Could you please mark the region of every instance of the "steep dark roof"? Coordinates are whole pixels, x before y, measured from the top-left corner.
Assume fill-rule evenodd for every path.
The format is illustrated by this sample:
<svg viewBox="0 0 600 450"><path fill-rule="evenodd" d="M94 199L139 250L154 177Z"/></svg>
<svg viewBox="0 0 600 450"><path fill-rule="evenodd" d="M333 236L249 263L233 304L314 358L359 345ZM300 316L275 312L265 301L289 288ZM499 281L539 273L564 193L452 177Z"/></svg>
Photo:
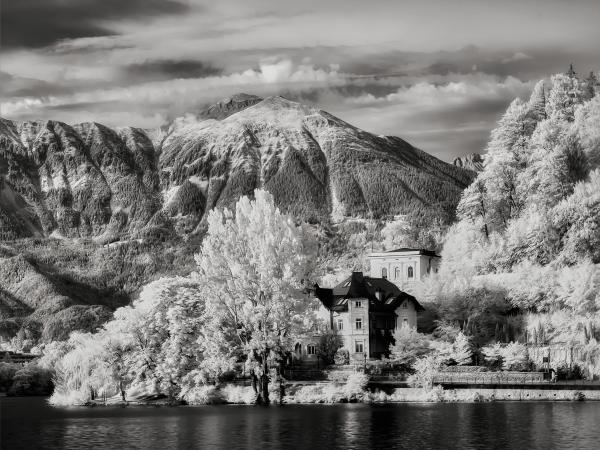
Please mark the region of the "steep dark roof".
<svg viewBox="0 0 600 450"><path fill-rule="evenodd" d="M441 257L435 253L435 251L423 249L407 248L400 248L394 250L386 251L385 253L406 252L410 251L415 252L419 252L419 254L428 256Z"/></svg>
<svg viewBox="0 0 600 450"><path fill-rule="evenodd" d="M351 276L343 281L333 288L320 288L317 284L315 287L315 294L326 308L335 311L348 311L348 299L355 298L367 298L370 302L371 311L377 311L394 310L405 300L412 301L418 311L424 310L417 300L411 295L402 291L395 285L386 279L363 276L362 272L353 272ZM375 295L380 291L380 296Z"/></svg>

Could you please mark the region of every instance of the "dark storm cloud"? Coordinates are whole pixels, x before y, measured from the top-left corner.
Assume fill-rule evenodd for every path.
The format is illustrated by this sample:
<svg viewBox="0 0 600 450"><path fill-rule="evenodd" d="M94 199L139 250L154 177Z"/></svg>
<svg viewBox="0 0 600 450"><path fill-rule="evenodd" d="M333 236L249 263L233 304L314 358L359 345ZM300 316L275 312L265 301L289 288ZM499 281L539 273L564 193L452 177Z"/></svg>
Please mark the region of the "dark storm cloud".
<svg viewBox="0 0 600 450"><path fill-rule="evenodd" d="M137 64L132 64L125 67L124 71L127 78L133 78L137 80L151 81L171 79L204 78L202 77L221 75L223 70L205 62L192 60L153 60Z"/></svg>
<svg viewBox="0 0 600 450"><path fill-rule="evenodd" d="M107 22L128 19L142 19L159 15L184 13L188 8L187 4L174 0L10 0L2 3L2 21L1 42L3 48L34 47L43 47L64 39L87 37L105 36L114 34Z"/></svg>

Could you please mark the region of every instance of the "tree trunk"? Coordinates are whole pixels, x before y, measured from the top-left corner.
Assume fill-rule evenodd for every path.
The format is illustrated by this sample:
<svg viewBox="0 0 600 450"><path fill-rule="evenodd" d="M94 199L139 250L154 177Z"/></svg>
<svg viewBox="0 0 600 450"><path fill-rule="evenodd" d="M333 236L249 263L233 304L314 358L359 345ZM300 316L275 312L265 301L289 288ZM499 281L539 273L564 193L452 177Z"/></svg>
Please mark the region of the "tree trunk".
<svg viewBox="0 0 600 450"><path fill-rule="evenodd" d="M252 371L251 376L251 385L255 393L258 394L257 379L257 377L254 371Z"/></svg>
<svg viewBox="0 0 600 450"><path fill-rule="evenodd" d="M267 405L270 403L268 386L269 382L268 369L267 353L263 354L261 359L262 369L262 373L258 379L258 394L256 402L258 404L262 404Z"/></svg>
<svg viewBox="0 0 600 450"><path fill-rule="evenodd" d="M126 393L124 389L124 384L122 380L121 380L119 384L119 387L121 394L123 402L127 401L126 400Z"/></svg>

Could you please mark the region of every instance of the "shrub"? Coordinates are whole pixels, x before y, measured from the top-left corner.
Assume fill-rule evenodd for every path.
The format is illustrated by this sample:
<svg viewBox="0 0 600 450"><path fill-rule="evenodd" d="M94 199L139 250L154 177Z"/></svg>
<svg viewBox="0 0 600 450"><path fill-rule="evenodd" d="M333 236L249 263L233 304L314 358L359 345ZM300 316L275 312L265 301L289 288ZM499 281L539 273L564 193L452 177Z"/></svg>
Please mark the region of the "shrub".
<svg viewBox="0 0 600 450"><path fill-rule="evenodd" d="M330 364L335 362L335 357L338 351L343 345L343 341L341 336L334 331L329 331L320 336L319 341L317 347L317 351L318 355L326 364Z"/></svg>
<svg viewBox="0 0 600 450"><path fill-rule="evenodd" d="M21 367L20 365L11 363L4 362L0 362L0 392L7 392L10 388L12 386L14 377L17 372Z"/></svg>
<svg viewBox="0 0 600 450"><path fill-rule="evenodd" d="M49 403L54 406L62 406L85 405L89 400L89 391L85 390L55 390L49 400Z"/></svg>
<svg viewBox="0 0 600 450"><path fill-rule="evenodd" d="M48 395L52 393L53 387L52 379L53 373L51 370L45 369L38 366L30 364L17 371L14 375L13 383L9 391L9 395L25 396L26 395Z"/></svg>
<svg viewBox="0 0 600 450"><path fill-rule="evenodd" d="M257 395L254 390L251 386L245 386L231 385L229 384L222 387L222 392L225 399L227 403L236 404L255 404Z"/></svg>
<svg viewBox="0 0 600 450"><path fill-rule="evenodd" d="M365 373L355 372L349 376L344 387L344 391L349 400L351 399L355 399L363 394L368 384L369 378Z"/></svg>
<svg viewBox="0 0 600 450"><path fill-rule="evenodd" d="M334 360L335 364L340 365L345 365L349 364L349 354L348 350L341 348L336 351L336 352L334 356Z"/></svg>
<svg viewBox="0 0 600 450"><path fill-rule="evenodd" d="M223 392L213 385L207 385L195 387L185 392L185 395L181 397L189 404L192 405L221 404L226 403Z"/></svg>

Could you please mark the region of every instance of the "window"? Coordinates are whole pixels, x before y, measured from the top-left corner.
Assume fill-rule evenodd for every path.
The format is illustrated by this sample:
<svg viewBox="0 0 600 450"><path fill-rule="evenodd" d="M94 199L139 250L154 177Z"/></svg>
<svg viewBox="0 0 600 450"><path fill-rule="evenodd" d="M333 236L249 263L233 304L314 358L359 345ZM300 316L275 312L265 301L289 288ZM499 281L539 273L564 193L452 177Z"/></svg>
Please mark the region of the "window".
<svg viewBox="0 0 600 450"><path fill-rule="evenodd" d="M355 303L355 307L358 308L362 308L362 301L356 301Z"/></svg>
<svg viewBox="0 0 600 450"><path fill-rule="evenodd" d="M408 320L407 318L403 318L403 322L402 327L408 327L409 323L408 325Z"/></svg>
<svg viewBox="0 0 600 450"><path fill-rule="evenodd" d="M363 341L355 341L355 352L358 353L363 353L364 351L364 345Z"/></svg>
<svg viewBox="0 0 600 450"><path fill-rule="evenodd" d="M408 307L408 303L409 302L405 301L402 306L402 308L407 309Z"/></svg>
<svg viewBox="0 0 600 450"><path fill-rule="evenodd" d="M414 276L414 271L413 267L408 267L408 278L413 278Z"/></svg>
<svg viewBox="0 0 600 450"><path fill-rule="evenodd" d="M339 331L343 330L343 321L342 319L338 319L337 322L337 328Z"/></svg>
<svg viewBox="0 0 600 450"><path fill-rule="evenodd" d="M312 344L308 344L310 345L307 345L307 354L310 355L315 355L316 353L316 346Z"/></svg>
<svg viewBox="0 0 600 450"><path fill-rule="evenodd" d="M382 268L381 272L382 276L382 278L387 278L387 268Z"/></svg>
<svg viewBox="0 0 600 450"><path fill-rule="evenodd" d="M300 353L301 355L301 345L300 343L296 343L294 349L295 353L299 355Z"/></svg>
<svg viewBox="0 0 600 450"><path fill-rule="evenodd" d="M359 318L355 319L355 326L356 330L362 330L362 318Z"/></svg>
<svg viewBox="0 0 600 450"><path fill-rule="evenodd" d="M398 267L397 266L394 270L394 277L395 279L399 279L400 277L400 268Z"/></svg>

